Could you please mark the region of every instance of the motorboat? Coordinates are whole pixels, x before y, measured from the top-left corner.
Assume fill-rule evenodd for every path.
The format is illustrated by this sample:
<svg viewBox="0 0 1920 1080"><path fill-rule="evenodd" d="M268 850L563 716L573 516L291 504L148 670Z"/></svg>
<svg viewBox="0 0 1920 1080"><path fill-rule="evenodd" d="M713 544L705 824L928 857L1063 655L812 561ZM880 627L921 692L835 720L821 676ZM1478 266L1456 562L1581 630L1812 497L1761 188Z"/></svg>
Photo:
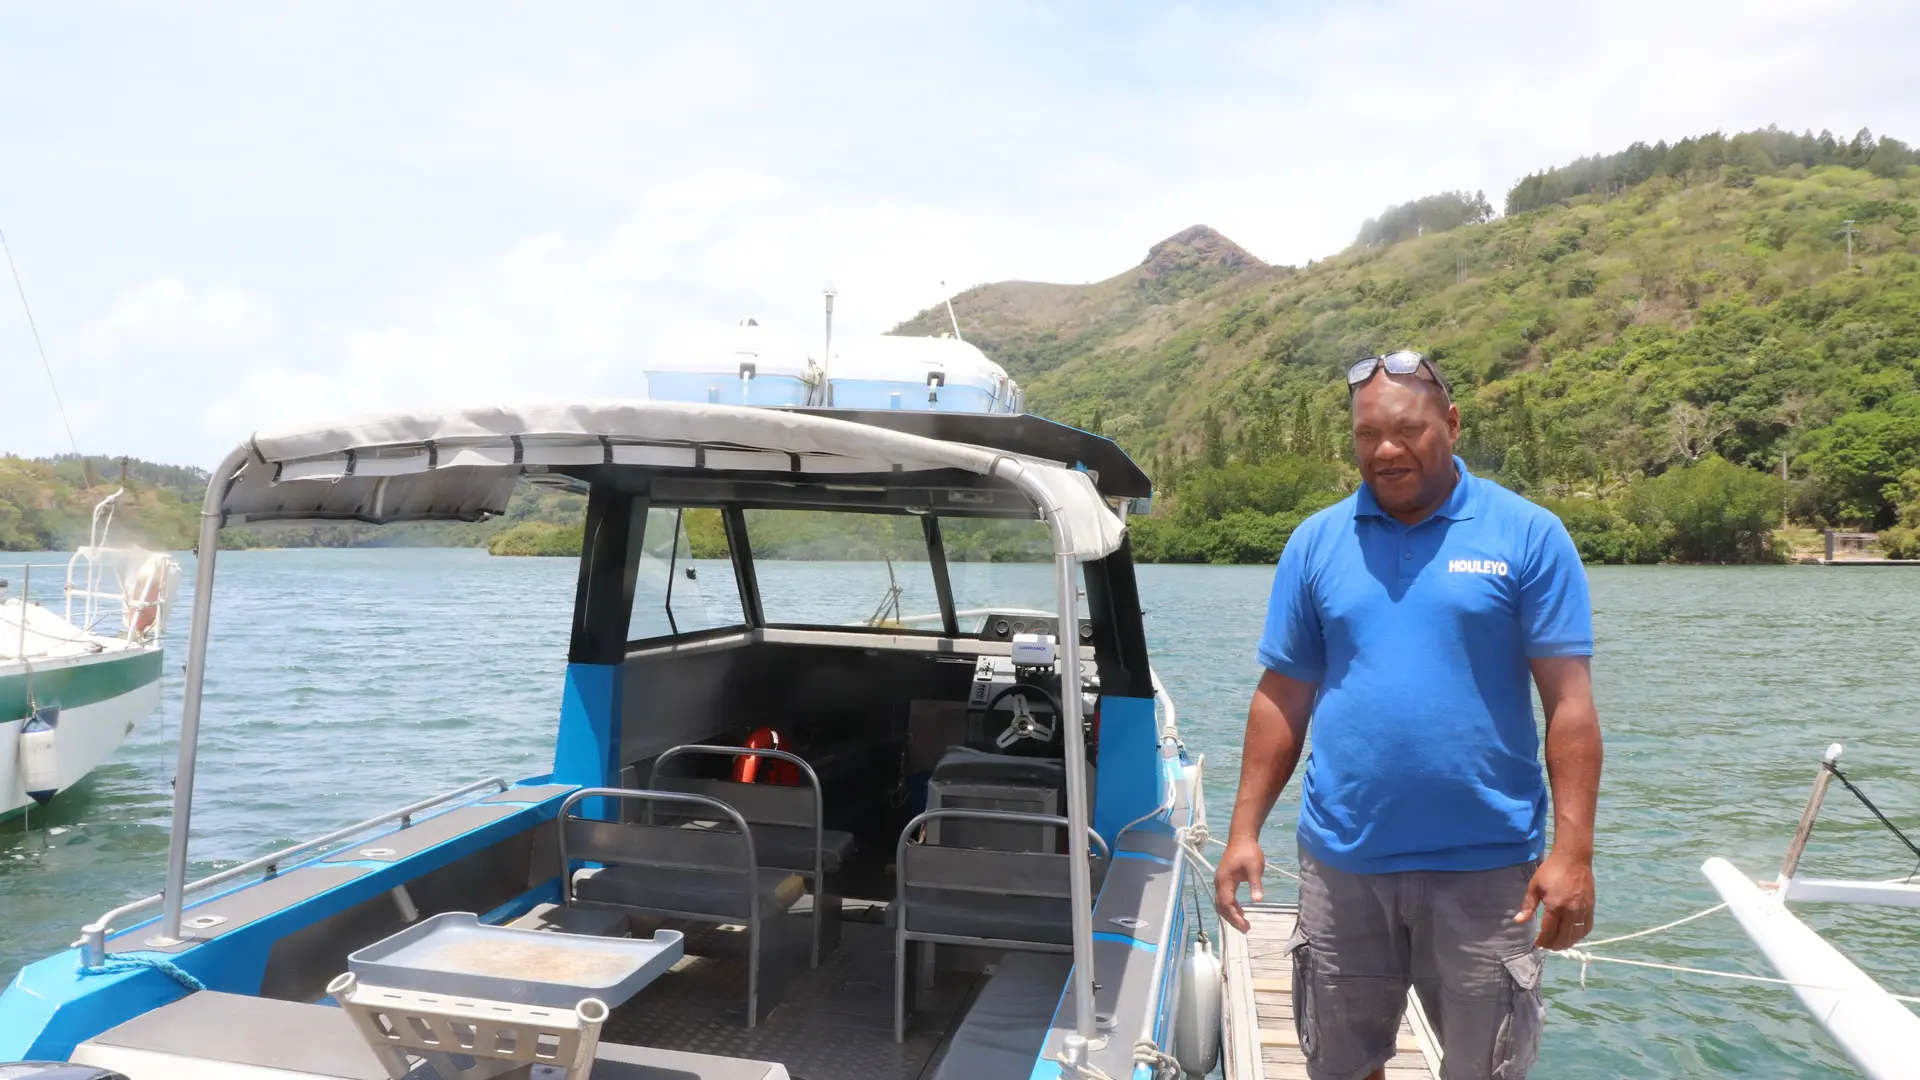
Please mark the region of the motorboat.
<svg viewBox="0 0 1920 1080"><path fill-rule="evenodd" d="M178 564L168 555L110 543L113 510L124 491L118 489L94 508L88 544L75 550L65 564L0 566L0 819L45 804L80 781L111 756L137 724L152 714L160 703L163 662L163 636L179 576ZM46 584L61 581L59 606L53 608L34 599L35 570Z"/></svg>
<svg viewBox="0 0 1920 1080"><path fill-rule="evenodd" d="M834 289L825 290L825 336L817 354L795 338L745 317L736 326L685 326L663 334L642 369L649 399L692 403L831 407L846 410L886 410L1017 415L1024 413L1024 391L1000 364L959 336L959 321L953 317L954 331L933 336L877 335L835 340L832 330Z"/></svg>
<svg viewBox="0 0 1920 1080"><path fill-rule="evenodd" d="M652 399L723 404L778 406L802 406L816 404L822 382L821 367L802 344L750 318L730 327L687 326L670 331L661 337L642 370Z"/></svg>
<svg viewBox="0 0 1920 1080"><path fill-rule="evenodd" d="M832 356L825 369L826 402L840 408L912 410L1017 414L1023 410L1023 391L999 364L992 361L975 345L950 336L927 337L880 335L846 341Z"/></svg>
<svg viewBox="0 0 1920 1080"><path fill-rule="evenodd" d="M896 409L774 408L703 401L609 400L383 415L250 435L210 474L199 537L166 877L157 892L92 918L73 947L24 967L0 997L0 1060L57 1062L63 1076L214 1080L244 1077L479 1080L496 1076L702 1080L809 1078L1158 1077L1206 1074L1219 1055L1219 972L1201 925L1202 761L1182 745L1172 702L1153 674L1127 532L1128 515L1151 495L1147 476L1108 439L1026 414ZM421 791L399 808L192 880L189 842L221 529L272 521L474 521L502 513L521 479L584 493L587 508L559 716L528 718L528 737L554 729L551 769L522 778L436 776L430 755L418 761ZM1004 578L966 576L948 555L983 530L1042 557ZM726 538L723 558L691 559L687 525L704 515ZM830 552L835 585L801 562Z"/></svg>

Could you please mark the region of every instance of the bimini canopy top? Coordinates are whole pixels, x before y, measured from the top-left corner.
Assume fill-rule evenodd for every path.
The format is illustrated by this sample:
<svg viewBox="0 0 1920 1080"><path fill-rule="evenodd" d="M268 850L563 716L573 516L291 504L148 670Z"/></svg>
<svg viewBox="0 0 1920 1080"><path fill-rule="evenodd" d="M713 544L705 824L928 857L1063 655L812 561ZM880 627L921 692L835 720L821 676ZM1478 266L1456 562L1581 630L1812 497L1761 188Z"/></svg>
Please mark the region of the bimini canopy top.
<svg viewBox="0 0 1920 1080"><path fill-rule="evenodd" d="M952 470L997 479L1027 495L1044 517L1064 522L1071 553L1080 561L1102 558L1118 548L1126 528L1085 471L1060 463L959 442L945 441L816 413L723 405L634 400L611 400L561 404L506 406L360 417L329 425L258 434L231 454L212 478L204 510L227 524L279 520L355 520L376 523L431 520L474 520L505 511L515 480L527 470L568 473L623 467L687 474L730 473L779 479L789 484L827 485L867 476Z"/></svg>

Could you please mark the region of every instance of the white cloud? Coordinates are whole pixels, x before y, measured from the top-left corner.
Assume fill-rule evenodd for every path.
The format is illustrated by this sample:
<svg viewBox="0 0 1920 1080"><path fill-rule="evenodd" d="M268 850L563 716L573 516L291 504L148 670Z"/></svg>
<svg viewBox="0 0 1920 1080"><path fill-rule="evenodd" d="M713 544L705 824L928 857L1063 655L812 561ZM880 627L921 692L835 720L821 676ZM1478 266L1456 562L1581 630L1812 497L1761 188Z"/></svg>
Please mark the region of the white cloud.
<svg viewBox="0 0 1920 1080"><path fill-rule="evenodd" d="M641 365L662 332L685 323L730 323L749 316L809 338L822 330L820 285L832 279L841 293L835 318L841 333L876 333L911 311L938 301L943 277L959 287L987 273L993 247L1017 241L985 222L936 208L896 203L805 203L770 178L726 173L643 193L637 210L602 238L578 242L558 233L533 237L500 256L452 268L438 281L389 305L391 321L345 333L322 361L254 367L206 409L213 422L225 424L229 442L245 433L232 422L244 416L248 427L277 427L329 415L508 399L616 396L642 391Z"/></svg>
<svg viewBox="0 0 1920 1080"><path fill-rule="evenodd" d="M266 304L234 286L218 284L196 289L178 277L165 274L123 291L101 319L78 335L73 344L75 354L83 363L111 359L152 350L176 351L205 350L227 353L260 346L276 331L274 314Z"/></svg>

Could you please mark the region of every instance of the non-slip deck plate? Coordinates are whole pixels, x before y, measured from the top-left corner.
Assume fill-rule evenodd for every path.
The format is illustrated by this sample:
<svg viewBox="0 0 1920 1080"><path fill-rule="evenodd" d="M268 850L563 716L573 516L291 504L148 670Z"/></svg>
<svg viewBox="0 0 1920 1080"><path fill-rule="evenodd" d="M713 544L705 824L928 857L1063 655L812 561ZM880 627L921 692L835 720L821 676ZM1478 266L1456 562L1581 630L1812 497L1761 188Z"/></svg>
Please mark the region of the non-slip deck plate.
<svg viewBox="0 0 1920 1080"><path fill-rule="evenodd" d="M934 988L916 992L917 1007L905 1043L895 1044L892 1032L893 963L891 930L877 924L850 922L843 925L841 947L818 969L798 972L786 988L779 1005L758 1029L746 1029L742 1018L747 971L743 960L692 955L701 944L690 934L687 958L614 1012L602 1033L605 1041L715 1055L741 1057L783 1063L794 1080L916 1080L923 1076L979 980L977 976L945 971Z"/></svg>

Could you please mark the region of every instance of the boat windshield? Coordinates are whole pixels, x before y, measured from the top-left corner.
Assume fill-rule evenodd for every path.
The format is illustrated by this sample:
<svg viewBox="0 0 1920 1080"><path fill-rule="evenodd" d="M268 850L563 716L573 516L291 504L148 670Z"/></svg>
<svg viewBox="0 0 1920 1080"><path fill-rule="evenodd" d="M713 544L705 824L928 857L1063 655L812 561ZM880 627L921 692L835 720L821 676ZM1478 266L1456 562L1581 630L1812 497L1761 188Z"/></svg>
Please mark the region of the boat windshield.
<svg viewBox="0 0 1920 1080"><path fill-rule="evenodd" d="M933 634L941 632L940 565L932 556L927 516L916 514L787 509L748 509L742 513L762 615L768 625L891 629ZM645 641L744 627L750 625L720 509L656 507L647 510L628 640ZM963 637L979 635L989 612L1051 615L1057 606L1051 532L1043 521L941 517L936 520L958 631Z"/></svg>
<svg viewBox="0 0 1920 1080"><path fill-rule="evenodd" d="M959 630L964 635L978 634L989 611L1006 613L1053 612L1058 606L1051 530L1043 521L941 518L940 525Z"/></svg>
<svg viewBox="0 0 1920 1080"><path fill-rule="evenodd" d="M904 615L940 609L923 520L920 516L804 510L759 510L746 512L745 519L764 615L770 624L900 627Z"/></svg>
<svg viewBox="0 0 1920 1080"><path fill-rule="evenodd" d="M746 625L734 568L729 558L719 511L655 507L648 510L638 565L628 640L645 640Z"/></svg>

